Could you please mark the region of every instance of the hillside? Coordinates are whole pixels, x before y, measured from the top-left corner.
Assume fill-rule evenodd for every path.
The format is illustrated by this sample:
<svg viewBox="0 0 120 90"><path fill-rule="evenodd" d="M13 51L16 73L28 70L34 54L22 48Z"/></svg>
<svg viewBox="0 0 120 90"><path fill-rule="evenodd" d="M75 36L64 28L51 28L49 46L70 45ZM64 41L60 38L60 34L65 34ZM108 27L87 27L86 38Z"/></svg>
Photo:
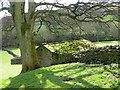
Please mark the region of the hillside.
<svg viewBox="0 0 120 90"><path fill-rule="evenodd" d="M93 64L75 63L70 63L68 64L63 64L47 67L46 67L39 69L26 73L21 74L15 77L10 78L3 80L2 85L0 85L3 88L24 88L22 87L29 88L116 88L120 87L119 85L118 87L118 65L116 64L111 64L111 68L110 65L103 65Z"/></svg>

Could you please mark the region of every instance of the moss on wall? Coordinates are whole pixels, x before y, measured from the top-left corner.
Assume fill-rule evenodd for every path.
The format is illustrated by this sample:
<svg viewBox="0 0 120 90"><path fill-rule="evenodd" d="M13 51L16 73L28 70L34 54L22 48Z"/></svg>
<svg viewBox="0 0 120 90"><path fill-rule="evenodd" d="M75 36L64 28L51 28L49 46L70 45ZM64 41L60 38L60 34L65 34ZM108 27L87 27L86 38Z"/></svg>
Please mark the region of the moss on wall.
<svg viewBox="0 0 120 90"><path fill-rule="evenodd" d="M43 67L44 66L49 66L54 64L67 63L75 62L90 63L104 64L119 63L119 61L120 55L119 57L120 50L120 46L118 45L113 46L97 47L96 45L89 41L84 39L80 39L82 40L68 41L58 42L54 43L42 44L36 49L37 51L38 57Z"/></svg>
<svg viewBox="0 0 120 90"><path fill-rule="evenodd" d="M116 46L107 46L98 48L94 50L89 50L81 52L80 52L77 54L76 55L79 60L79 62L91 63L104 64L119 63L120 55L120 46L118 45L114 45Z"/></svg>
<svg viewBox="0 0 120 90"><path fill-rule="evenodd" d="M77 52L81 51L86 50L96 49L97 47L95 44L89 41L84 39L79 39L81 40L67 41L57 42L53 43L49 43L44 46L46 47L53 52L63 52L61 53L66 52Z"/></svg>
<svg viewBox="0 0 120 90"><path fill-rule="evenodd" d="M40 59L42 64L44 66L48 65L47 66L54 64L67 63L72 62L76 62L79 60L75 58L77 57L73 55L74 53L79 52L86 50L93 50L97 48L97 46L91 42L87 40L83 39L79 39L81 40L67 41L60 42L50 43L45 44L47 43L44 44L46 45L41 45L37 48L37 52L39 57L39 61Z"/></svg>

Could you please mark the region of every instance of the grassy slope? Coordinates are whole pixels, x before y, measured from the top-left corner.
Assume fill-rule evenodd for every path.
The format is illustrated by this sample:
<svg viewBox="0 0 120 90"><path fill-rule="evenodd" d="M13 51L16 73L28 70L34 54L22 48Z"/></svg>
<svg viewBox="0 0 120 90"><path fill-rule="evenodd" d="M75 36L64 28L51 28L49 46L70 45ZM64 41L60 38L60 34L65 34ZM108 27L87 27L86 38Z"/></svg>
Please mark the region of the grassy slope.
<svg viewBox="0 0 120 90"><path fill-rule="evenodd" d="M52 66L35 70L30 72L19 75L15 77L4 80L3 79L3 83L2 87L5 88L5 87L10 88L20 88L24 87L31 88L85 88L114 88L118 87L118 76L114 73L117 73L117 65L114 64L112 68L108 67L110 66L105 66L92 64L90 65L82 63L80 64L76 63L73 63L69 64L64 64Z"/></svg>
<svg viewBox="0 0 120 90"><path fill-rule="evenodd" d="M10 59L13 57L6 52L4 51L1 52L0 50L0 58L2 57L2 59L0 59L0 80L1 82L1 79L6 79L10 77L14 77L18 75L20 73L21 69L21 65L11 65L10 63ZM110 41L106 42L107 41L103 42L101 42L103 43L99 42L94 43L99 46L110 45L117 45L118 43L118 41ZM13 51L17 54L19 55L20 53L19 54L19 49L10 49ZM8 81L11 79L6 80Z"/></svg>

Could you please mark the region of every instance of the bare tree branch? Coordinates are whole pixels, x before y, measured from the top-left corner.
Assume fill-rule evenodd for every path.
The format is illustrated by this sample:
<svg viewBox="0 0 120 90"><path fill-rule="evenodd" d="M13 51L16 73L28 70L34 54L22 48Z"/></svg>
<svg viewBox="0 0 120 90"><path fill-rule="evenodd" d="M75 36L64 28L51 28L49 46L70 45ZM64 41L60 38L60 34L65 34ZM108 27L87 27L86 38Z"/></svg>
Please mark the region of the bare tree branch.
<svg viewBox="0 0 120 90"><path fill-rule="evenodd" d="M3 51L7 51L8 53L14 57L19 56L17 55L11 51L7 49L3 48L2 49Z"/></svg>
<svg viewBox="0 0 120 90"><path fill-rule="evenodd" d="M14 26L4 29L1 30L3 31L11 31L16 27Z"/></svg>

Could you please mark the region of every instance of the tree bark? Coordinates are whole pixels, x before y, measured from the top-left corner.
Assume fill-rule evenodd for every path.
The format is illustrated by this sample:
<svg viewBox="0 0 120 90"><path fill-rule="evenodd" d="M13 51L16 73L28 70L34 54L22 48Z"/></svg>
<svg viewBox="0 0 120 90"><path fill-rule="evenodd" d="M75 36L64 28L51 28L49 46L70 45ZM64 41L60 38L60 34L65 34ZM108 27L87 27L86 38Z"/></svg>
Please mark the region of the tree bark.
<svg viewBox="0 0 120 90"><path fill-rule="evenodd" d="M23 40L22 38L23 49L22 47L23 51L23 54L25 54L21 56L23 56L22 60L23 59L22 69L22 73L36 69L41 67L40 62L39 60L38 62L38 59L35 47L34 40L34 35L33 37L32 32L27 30L25 35L24 38Z"/></svg>
<svg viewBox="0 0 120 90"><path fill-rule="evenodd" d="M14 20L18 36L19 40L20 44L19 42L21 55L22 63L22 69L21 73L25 73L25 72L33 70L38 68L41 67L40 62L41 61L38 61L37 53L36 52L35 45L34 36L32 32L33 30L34 25L34 21L30 18L26 20L24 18L24 4L26 3L22 2L15 2L15 15Z"/></svg>

